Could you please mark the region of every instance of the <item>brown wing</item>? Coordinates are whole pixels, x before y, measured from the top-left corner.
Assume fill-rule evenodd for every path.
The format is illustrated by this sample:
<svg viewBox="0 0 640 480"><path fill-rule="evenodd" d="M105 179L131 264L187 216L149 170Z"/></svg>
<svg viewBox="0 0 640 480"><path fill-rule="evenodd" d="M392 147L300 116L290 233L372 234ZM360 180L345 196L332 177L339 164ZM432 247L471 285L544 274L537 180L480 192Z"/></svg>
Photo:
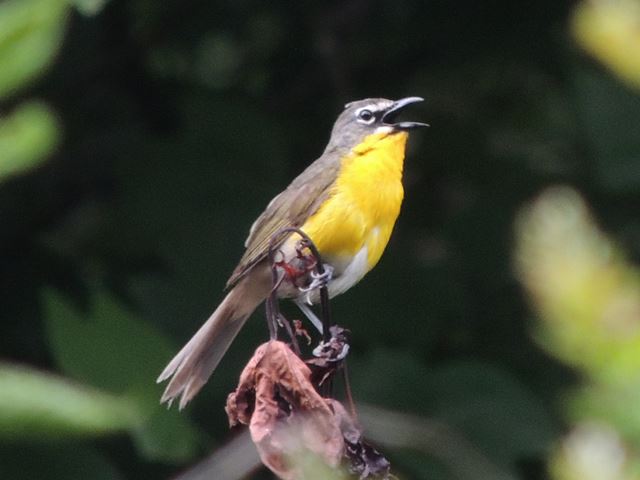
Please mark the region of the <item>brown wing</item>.
<svg viewBox="0 0 640 480"><path fill-rule="evenodd" d="M257 264L268 255L269 244L273 235L282 228L291 227L299 227L312 215L330 194L331 187L336 179L340 163L340 155L336 152L326 152L323 156L314 162L304 171L282 192L271 201L265 210L252 225L249 235L245 243L246 251L228 281L226 287L231 288ZM286 236L278 243L282 243L286 240Z"/></svg>

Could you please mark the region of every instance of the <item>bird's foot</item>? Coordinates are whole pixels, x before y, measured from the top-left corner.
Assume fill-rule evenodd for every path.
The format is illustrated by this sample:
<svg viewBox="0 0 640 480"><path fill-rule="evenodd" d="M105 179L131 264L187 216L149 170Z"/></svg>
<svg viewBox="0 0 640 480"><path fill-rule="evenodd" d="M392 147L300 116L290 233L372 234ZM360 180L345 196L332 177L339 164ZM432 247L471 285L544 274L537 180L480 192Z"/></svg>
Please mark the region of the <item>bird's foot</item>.
<svg viewBox="0 0 640 480"><path fill-rule="evenodd" d="M310 273L311 281L306 287L299 287L299 290L304 293L306 293L306 302L308 305L312 305L312 293L316 290L327 286L333 277L334 268L330 265L326 264L323 264L324 272L320 274L313 271Z"/></svg>

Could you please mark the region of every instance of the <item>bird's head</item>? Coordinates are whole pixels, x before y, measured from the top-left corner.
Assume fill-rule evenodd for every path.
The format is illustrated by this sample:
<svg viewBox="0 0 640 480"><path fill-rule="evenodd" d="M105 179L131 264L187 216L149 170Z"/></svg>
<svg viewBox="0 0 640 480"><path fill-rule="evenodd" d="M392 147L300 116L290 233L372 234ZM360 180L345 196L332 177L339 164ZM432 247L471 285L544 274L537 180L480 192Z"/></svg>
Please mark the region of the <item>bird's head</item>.
<svg viewBox="0 0 640 480"><path fill-rule="evenodd" d="M370 134L390 134L404 132L417 128L429 126L425 123L409 121L396 121L398 114L408 105L423 101L422 97L407 97L395 101L382 98L370 98L351 102L345 105L345 109L339 116L334 125L329 146L338 147L354 147Z"/></svg>

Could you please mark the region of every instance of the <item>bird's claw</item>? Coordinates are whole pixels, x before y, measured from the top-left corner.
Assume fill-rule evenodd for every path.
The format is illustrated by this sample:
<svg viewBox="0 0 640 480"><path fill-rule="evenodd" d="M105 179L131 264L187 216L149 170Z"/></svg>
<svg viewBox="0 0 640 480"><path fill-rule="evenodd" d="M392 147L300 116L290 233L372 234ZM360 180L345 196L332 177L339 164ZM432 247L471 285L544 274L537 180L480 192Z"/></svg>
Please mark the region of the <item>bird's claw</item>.
<svg viewBox="0 0 640 480"><path fill-rule="evenodd" d="M333 277L333 272L334 270L332 266L324 263L324 273L317 273L313 271L309 274L312 280L307 287L299 287L300 292L310 292L316 289L324 287L328 284Z"/></svg>

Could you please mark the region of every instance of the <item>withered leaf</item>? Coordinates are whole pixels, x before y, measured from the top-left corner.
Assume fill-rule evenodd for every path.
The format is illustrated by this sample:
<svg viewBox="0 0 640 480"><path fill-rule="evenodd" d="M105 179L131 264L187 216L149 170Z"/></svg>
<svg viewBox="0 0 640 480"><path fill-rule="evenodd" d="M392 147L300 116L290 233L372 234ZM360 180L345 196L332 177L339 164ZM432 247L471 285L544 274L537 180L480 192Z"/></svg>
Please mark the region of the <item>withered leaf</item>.
<svg viewBox="0 0 640 480"><path fill-rule="evenodd" d="M294 480L302 477L296 465L296 456L314 454L323 459L326 464L337 467L344 453L344 441L340 426L341 419L335 416L329 400L322 398L315 390L310 380L311 373L307 365L292 352L287 345L279 341L271 341L260 346L243 371L236 391L229 395L226 408L231 426L241 423L249 425L251 436L265 465L281 478Z"/></svg>

